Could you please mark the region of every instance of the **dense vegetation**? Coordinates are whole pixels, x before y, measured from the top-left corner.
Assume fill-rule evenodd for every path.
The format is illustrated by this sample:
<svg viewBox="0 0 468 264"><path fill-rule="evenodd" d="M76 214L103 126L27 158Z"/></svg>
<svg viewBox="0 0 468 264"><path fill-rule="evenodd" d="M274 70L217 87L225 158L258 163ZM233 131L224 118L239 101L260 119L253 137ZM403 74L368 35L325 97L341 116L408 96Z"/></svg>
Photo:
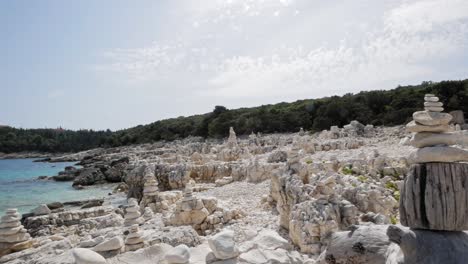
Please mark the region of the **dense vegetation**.
<svg viewBox="0 0 468 264"><path fill-rule="evenodd" d="M296 132L302 127L307 130L318 131L328 128L332 125L343 126L353 120L357 120L365 124L384 125L389 126L403 124L409 121L413 112L423 108L423 97L425 93L435 93L445 105L446 111L461 110L468 114L468 79L462 81L424 82L420 85L399 87L389 91L379 90L315 99L301 100L291 103L281 103L250 108L244 108L229 110L222 106L216 106L213 112L202 115L169 119L114 132L85 130L76 131L51 129L18 129L5 127L0 129L0 152L40 151L51 152L71 152L98 147L117 146L166 140L173 140L189 136L216 137L222 137L227 136L229 127L233 126L238 134L248 134L252 132L272 133L277 132Z"/></svg>

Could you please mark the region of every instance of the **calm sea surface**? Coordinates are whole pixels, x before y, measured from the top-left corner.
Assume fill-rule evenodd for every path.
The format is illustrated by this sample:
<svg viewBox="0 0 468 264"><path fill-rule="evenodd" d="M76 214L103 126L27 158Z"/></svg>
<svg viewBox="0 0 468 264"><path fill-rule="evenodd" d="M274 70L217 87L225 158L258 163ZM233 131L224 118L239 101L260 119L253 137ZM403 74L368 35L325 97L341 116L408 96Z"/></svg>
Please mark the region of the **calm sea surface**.
<svg viewBox="0 0 468 264"><path fill-rule="evenodd" d="M37 180L37 176L52 176L56 175L66 167L75 164L71 162L51 163L33 162L33 159L11 159L9 160L0 160L0 215L3 215L7 208L17 208L22 213L26 213L40 204L59 201L60 202L89 199L94 198L105 197L111 190L107 187L93 187L89 189L81 190L76 190L72 188L72 182L61 182Z"/></svg>

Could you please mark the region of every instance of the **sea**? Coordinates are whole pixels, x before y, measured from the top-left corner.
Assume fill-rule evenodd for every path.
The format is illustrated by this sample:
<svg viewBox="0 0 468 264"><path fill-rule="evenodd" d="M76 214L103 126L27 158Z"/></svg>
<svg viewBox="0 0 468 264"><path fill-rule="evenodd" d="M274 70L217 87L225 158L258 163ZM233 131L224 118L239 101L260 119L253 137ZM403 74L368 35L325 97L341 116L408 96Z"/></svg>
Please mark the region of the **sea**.
<svg viewBox="0 0 468 264"><path fill-rule="evenodd" d="M106 185L90 187L82 190L75 190L72 186L72 182L56 182L52 180L37 180L38 176L55 176L67 166L73 166L73 162L48 163L44 162L33 162L34 159L8 159L4 160L0 160L0 215L3 215L7 208L17 208L22 213L27 213L39 205L54 202L62 202L73 201L105 197L108 193L112 191L111 187Z"/></svg>

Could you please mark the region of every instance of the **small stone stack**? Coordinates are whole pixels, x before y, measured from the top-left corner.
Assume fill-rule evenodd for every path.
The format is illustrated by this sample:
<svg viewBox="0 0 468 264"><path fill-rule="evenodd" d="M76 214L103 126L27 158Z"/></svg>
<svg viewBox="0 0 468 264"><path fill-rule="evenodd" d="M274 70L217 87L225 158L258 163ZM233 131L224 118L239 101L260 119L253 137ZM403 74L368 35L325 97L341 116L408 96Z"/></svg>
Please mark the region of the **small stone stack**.
<svg viewBox="0 0 468 264"><path fill-rule="evenodd" d="M409 143L418 149L410 154L409 161L413 163L401 189L400 208L400 220L403 225L413 228L446 231L459 231L468 230L468 162L468 151L452 145L465 145L468 141L468 133L450 132L454 130L448 125L452 118L451 114L443 113L443 104L432 94L425 94L425 111L418 111L413 114L413 121L407 125L407 130L415 133Z"/></svg>
<svg viewBox="0 0 468 264"><path fill-rule="evenodd" d="M431 94L425 94L425 111L418 111L413 114L414 121L410 122L407 126L407 130L411 132L416 132L409 143L419 149L410 155L409 160L412 163L443 162L453 162L468 161L468 152L462 149L449 146L458 144L462 145L468 142L467 135L462 133L451 133L454 129L449 124L452 119L451 114L441 112L444 110L442 102L439 102L439 98Z"/></svg>
<svg viewBox="0 0 468 264"><path fill-rule="evenodd" d="M184 196L182 200L176 203L176 207L174 213L170 216L168 221L170 225L180 226L181 225L200 225L206 218L209 215L209 211L205 207L202 200L197 198L193 196L191 186L187 185L184 192Z"/></svg>
<svg viewBox="0 0 468 264"><path fill-rule="evenodd" d="M139 230L139 226L137 224L133 225L129 228L129 234L126 239L125 242L125 247L126 251L134 251L144 247L144 241L142 237L143 233Z"/></svg>
<svg viewBox="0 0 468 264"><path fill-rule="evenodd" d="M127 226L131 226L136 224L139 225L143 223L144 223L144 219L141 217L140 208L138 205L138 202L134 199L130 199L128 203L130 203L129 204L126 209L124 225Z"/></svg>
<svg viewBox="0 0 468 264"><path fill-rule="evenodd" d="M142 200L140 204L142 209L144 210L144 208L148 207L154 212L159 212L160 210L161 204L161 200L159 196L159 191L158 184L154 177L147 177L144 185L143 196Z"/></svg>
<svg viewBox="0 0 468 264"><path fill-rule="evenodd" d="M1 218L0 227L0 257L7 254L14 252L20 251L32 247L32 241L30 236L25 228L20 224L21 216L16 209L7 209L6 215Z"/></svg>
<svg viewBox="0 0 468 264"><path fill-rule="evenodd" d="M229 134L228 142L227 143L229 148L233 148L238 146L237 137L235 132L233 128L234 127L230 127Z"/></svg>

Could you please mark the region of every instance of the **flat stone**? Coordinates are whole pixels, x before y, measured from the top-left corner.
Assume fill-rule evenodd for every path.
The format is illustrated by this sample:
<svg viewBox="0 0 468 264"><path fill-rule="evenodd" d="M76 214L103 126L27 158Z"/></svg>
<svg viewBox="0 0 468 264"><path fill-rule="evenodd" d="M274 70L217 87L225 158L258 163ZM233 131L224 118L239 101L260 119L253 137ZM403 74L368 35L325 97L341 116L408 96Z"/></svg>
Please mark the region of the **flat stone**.
<svg viewBox="0 0 468 264"><path fill-rule="evenodd" d="M127 245L131 245L143 243L145 241L140 237L131 237L133 238L128 238L125 240L125 244Z"/></svg>
<svg viewBox="0 0 468 264"><path fill-rule="evenodd" d="M8 228L17 227L21 225L21 222L19 221L15 221L13 222L8 222L0 223L0 228Z"/></svg>
<svg viewBox="0 0 468 264"><path fill-rule="evenodd" d="M443 107L443 103L441 102L424 102L424 106L427 107Z"/></svg>
<svg viewBox="0 0 468 264"><path fill-rule="evenodd" d="M7 228L1 228L0 231L0 235L10 235L18 233L21 229L23 229L22 225L17 227Z"/></svg>
<svg viewBox="0 0 468 264"><path fill-rule="evenodd" d="M413 114L413 120L422 125L432 126L441 125L447 125L451 121L452 117L450 114L446 113L430 112L426 111L418 111L414 113Z"/></svg>
<svg viewBox="0 0 468 264"><path fill-rule="evenodd" d="M139 208L135 206L131 206L133 207L128 207L124 210L127 210L125 211L131 213L135 212L139 212Z"/></svg>
<svg viewBox="0 0 468 264"><path fill-rule="evenodd" d="M125 246L126 251L135 251L144 247L144 244L143 243L140 243L136 244L129 244Z"/></svg>
<svg viewBox="0 0 468 264"><path fill-rule="evenodd" d="M411 163L419 163L440 162L464 162L468 161L468 151L462 149L451 147L425 147L417 150L410 154L408 160Z"/></svg>
<svg viewBox="0 0 468 264"><path fill-rule="evenodd" d="M75 264L107 264L106 259L99 254L91 250L83 248L76 248L71 250L73 256L75 260Z"/></svg>
<svg viewBox="0 0 468 264"><path fill-rule="evenodd" d="M120 249L124 246L124 242L122 238L118 236L115 237L109 240L103 242L97 245L92 249L95 251L100 252L116 250Z"/></svg>
<svg viewBox="0 0 468 264"><path fill-rule="evenodd" d="M138 238L143 236L143 232L137 232L133 233L130 233L127 237L127 239L132 238Z"/></svg>
<svg viewBox="0 0 468 264"><path fill-rule="evenodd" d="M444 111L444 108L442 107L426 107L424 108L426 111L435 112L440 112Z"/></svg>
<svg viewBox="0 0 468 264"><path fill-rule="evenodd" d="M425 96L424 99L426 102L438 102L439 100L439 98L435 96Z"/></svg>
<svg viewBox="0 0 468 264"><path fill-rule="evenodd" d="M186 245L182 244L175 247L166 253L165 258L166 262L169 264L184 264L189 263L190 259L190 253L189 249Z"/></svg>
<svg viewBox="0 0 468 264"><path fill-rule="evenodd" d="M234 237L234 232L231 230L225 230L209 238L208 237L208 242L209 246L216 258L223 260L237 257L239 254L239 250L235 244Z"/></svg>
<svg viewBox="0 0 468 264"><path fill-rule="evenodd" d="M13 222L17 222L21 220L22 219L18 216L17 216L6 215L1 218L1 222L6 223Z"/></svg>
<svg viewBox="0 0 468 264"><path fill-rule="evenodd" d="M0 242L14 243L27 241L28 240L31 238L29 234L25 232L20 232L15 234L9 235L0 236Z"/></svg>
<svg viewBox="0 0 468 264"><path fill-rule="evenodd" d="M406 125L406 130L409 132L449 132L454 131L454 128L450 126L447 124L445 125L429 126L419 124L413 120Z"/></svg>
<svg viewBox="0 0 468 264"><path fill-rule="evenodd" d="M435 95L433 94L425 94L425 97L435 97Z"/></svg>
<svg viewBox="0 0 468 264"><path fill-rule="evenodd" d="M143 218L139 217L135 219L125 219L124 224L125 226L129 226L137 224L139 225L145 222L145 220Z"/></svg>
<svg viewBox="0 0 468 264"><path fill-rule="evenodd" d="M141 213L139 212L127 212L127 214L125 214L124 218L127 219L135 219L141 216Z"/></svg>
<svg viewBox="0 0 468 264"><path fill-rule="evenodd" d="M413 136L409 142L411 146L415 147L420 148L439 145L468 145L468 132L464 132L442 133L435 133L425 132L417 133Z"/></svg>

